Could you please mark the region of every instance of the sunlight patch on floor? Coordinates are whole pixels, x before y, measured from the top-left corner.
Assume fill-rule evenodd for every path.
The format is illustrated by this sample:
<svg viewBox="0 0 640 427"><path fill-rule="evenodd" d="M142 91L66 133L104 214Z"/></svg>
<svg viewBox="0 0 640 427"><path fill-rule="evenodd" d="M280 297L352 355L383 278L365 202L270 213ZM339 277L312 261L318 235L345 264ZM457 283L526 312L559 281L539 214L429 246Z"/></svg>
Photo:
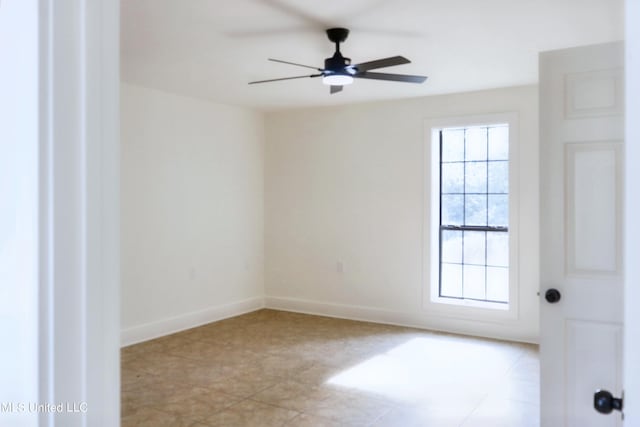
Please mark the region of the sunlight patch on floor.
<svg viewBox="0 0 640 427"><path fill-rule="evenodd" d="M414 338L382 354L377 355L328 379L328 384L374 393L399 401L410 402L437 399L453 393L464 398L465 394L472 396L489 392L496 382L503 377L521 355L521 350L507 343L498 345L484 341L443 335L443 336Z"/></svg>

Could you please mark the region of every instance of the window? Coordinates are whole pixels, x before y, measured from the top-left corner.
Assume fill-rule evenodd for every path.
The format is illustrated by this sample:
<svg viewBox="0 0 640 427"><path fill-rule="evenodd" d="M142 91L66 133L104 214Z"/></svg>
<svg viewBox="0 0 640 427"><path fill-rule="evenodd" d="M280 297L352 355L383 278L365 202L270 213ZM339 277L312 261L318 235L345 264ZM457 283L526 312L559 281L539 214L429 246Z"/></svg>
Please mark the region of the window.
<svg viewBox="0 0 640 427"><path fill-rule="evenodd" d="M519 317L519 215L518 114L509 112L501 113L425 120L425 180L424 275L423 306L430 314L482 321L511 320Z"/></svg>
<svg viewBox="0 0 640 427"><path fill-rule="evenodd" d="M483 126L444 128L438 130L440 178L439 183L439 260L438 297L501 304L508 304L509 298L509 124L492 124Z"/></svg>

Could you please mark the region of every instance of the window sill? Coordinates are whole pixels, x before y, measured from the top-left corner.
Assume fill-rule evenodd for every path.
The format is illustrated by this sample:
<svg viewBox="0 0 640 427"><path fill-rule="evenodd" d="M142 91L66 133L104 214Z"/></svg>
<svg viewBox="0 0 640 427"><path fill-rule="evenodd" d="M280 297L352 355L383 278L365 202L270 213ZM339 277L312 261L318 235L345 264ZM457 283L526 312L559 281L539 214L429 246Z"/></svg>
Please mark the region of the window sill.
<svg viewBox="0 0 640 427"><path fill-rule="evenodd" d="M494 322L515 321L518 317L516 304L512 303L507 304L449 298L430 295L424 300L423 309L430 315L483 322Z"/></svg>
<svg viewBox="0 0 640 427"><path fill-rule="evenodd" d="M434 303L439 304L451 305L455 306L474 307L484 309L503 311L508 311L510 307L508 303L500 303L494 302L463 299L444 297L435 297L433 300Z"/></svg>

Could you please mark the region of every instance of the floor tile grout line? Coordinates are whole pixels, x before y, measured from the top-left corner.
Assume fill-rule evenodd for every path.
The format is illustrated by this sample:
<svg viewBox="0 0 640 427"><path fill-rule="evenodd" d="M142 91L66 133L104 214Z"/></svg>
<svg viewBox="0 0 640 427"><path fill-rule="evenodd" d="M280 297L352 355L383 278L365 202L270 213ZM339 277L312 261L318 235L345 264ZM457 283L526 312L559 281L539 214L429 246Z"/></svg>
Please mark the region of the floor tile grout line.
<svg viewBox="0 0 640 427"><path fill-rule="evenodd" d="M486 393L483 397L479 402L467 415L458 427L464 427L464 426L467 422L480 407L489 397L490 393Z"/></svg>

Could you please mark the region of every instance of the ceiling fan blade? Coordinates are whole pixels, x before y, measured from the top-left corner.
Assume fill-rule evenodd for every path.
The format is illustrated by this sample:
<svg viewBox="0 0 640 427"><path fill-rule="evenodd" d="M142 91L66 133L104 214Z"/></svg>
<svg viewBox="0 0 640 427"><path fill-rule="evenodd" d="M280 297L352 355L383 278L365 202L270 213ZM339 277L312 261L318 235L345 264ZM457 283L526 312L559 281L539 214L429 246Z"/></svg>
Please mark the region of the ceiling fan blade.
<svg viewBox="0 0 640 427"><path fill-rule="evenodd" d="M249 82L248 84L252 84L263 83L278 81L287 80L297 79L306 78L310 78L319 77L323 75L321 74L315 74L311 75L307 75L290 77L280 78L271 79L256 81Z"/></svg>
<svg viewBox="0 0 640 427"><path fill-rule="evenodd" d="M374 69L392 66L406 64L412 62L409 60L401 56L393 56L395 57L390 57L367 62L353 65L350 67L357 69L358 72L362 72Z"/></svg>
<svg viewBox="0 0 640 427"><path fill-rule="evenodd" d="M280 0L263 0L263 2L275 9L279 10L284 13L292 17L297 18L316 28L321 29L328 28L329 22L325 22L316 16L306 12L303 8L299 7L295 7Z"/></svg>
<svg viewBox="0 0 640 427"><path fill-rule="evenodd" d="M333 94L339 92L343 90L343 86L330 85L330 94Z"/></svg>
<svg viewBox="0 0 640 427"><path fill-rule="evenodd" d="M298 66L313 69L319 71L323 71L323 69L317 67L300 64L287 61L270 58L267 59L270 61L281 63Z"/></svg>
<svg viewBox="0 0 640 427"><path fill-rule="evenodd" d="M362 73L357 73L352 77L358 78L393 81L402 82L418 83L422 83L428 78L425 76L414 75L394 74L384 73L370 72L366 72Z"/></svg>

